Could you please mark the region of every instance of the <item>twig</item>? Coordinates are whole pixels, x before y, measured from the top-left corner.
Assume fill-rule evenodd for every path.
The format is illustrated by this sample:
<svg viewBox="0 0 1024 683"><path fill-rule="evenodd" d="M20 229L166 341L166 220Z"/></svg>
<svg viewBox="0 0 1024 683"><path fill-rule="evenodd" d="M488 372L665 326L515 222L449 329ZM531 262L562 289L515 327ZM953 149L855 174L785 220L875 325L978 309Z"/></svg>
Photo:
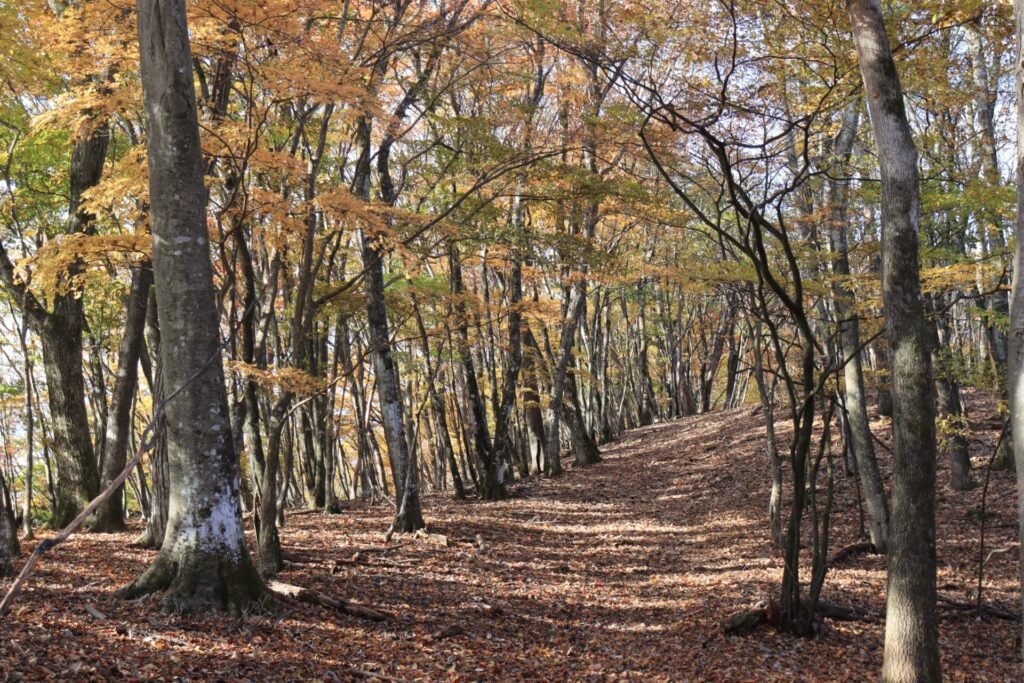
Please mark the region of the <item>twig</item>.
<svg viewBox="0 0 1024 683"><path fill-rule="evenodd" d="M989 554L985 557L984 564L987 564L991 560L993 556L1005 554L1011 552L1019 547L1018 542L1004 548L1000 548L994 549L988 553Z"/></svg>
<svg viewBox="0 0 1024 683"><path fill-rule="evenodd" d="M937 598L937 602L949 608L961 611L974 612L979 616L983 614L987 614L1000 619L1021 623L1021 616L991 605L982 605L978 606L973 604L957 601L947 597L939 595Z"/></svg>

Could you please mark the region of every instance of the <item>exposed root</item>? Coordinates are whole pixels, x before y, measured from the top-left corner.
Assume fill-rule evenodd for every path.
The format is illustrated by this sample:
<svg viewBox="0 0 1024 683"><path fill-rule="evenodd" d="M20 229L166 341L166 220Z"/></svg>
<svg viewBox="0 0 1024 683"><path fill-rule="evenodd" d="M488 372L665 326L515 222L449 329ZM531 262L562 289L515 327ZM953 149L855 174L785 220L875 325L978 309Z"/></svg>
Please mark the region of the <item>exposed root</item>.
<svg viewBox="0 0 1024 683"><path fill-rule="evenodd" d="M132 599L162 592L161 607L167 613L196 613L220 611L239 617L264 610L271 595L250 562L235 563L227 560L205 556L192 557L182 562L174 561L169 553L161 552L147 570L131 584L118 592L119 598Z"/></svg>

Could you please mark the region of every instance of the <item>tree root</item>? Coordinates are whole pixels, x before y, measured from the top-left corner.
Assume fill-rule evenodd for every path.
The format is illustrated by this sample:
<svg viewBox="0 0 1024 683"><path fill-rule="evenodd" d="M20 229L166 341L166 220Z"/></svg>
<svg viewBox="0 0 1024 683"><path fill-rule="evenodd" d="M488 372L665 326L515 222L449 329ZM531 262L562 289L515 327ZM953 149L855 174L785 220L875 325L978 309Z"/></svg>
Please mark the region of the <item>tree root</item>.
<svg viewBox="0 0 1024 683"><path fill-rule="evenodd" d="M264 610L271 595L249 561L239 565L214 557L189 558L182 562L175 561L168 552L162 551L146 571L128 586L118 591L118 596L125 599L133 599L156 593L163 592L161 607L163 611L171 613L197 613L213 611L223 611L238 617Z"/></svg>

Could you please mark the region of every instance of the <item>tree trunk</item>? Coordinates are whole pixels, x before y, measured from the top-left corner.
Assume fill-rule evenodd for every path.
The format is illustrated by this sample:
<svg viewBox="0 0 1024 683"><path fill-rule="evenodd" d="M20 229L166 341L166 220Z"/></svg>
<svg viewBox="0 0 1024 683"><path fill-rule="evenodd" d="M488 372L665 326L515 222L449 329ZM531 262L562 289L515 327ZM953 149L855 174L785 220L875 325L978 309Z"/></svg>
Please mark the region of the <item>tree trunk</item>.
<svg viewBox="0 0 1024 683"><path fill-rule="evenodd" d="M56 468L55 493L56 497L51 524L55 529L65 527L99 491L99 482L85 401L82 359L82 327L84 319L81 313L81 303L61 297L40 332L44 369L47 382L47 397L51 416L52 444Z"/></svg>
<svg viewBox="0 0 1024 683"><path fill-rule="evenodd" d="M371 356L376 376L378 397L389 457L397 476L395 480L397 511L392 527L396 532L413 532L425 526L421 509L418 488L416 464L411 457L405 436L403 406L401 398L399 372L392 356L385 301L383 263L380 252L374 245L372 238L364 232L361 236L365 274L365 283Z"/></svg>
<svg viewBox="0 0 1024 683"><path fill-rule="evenodd" d="M440 461L447 464L451 471L456 500L465 500L466 496L463 484L455 458L443 398L437 388L436 369L433 364L429 340L418 304L414 298L413 309L421 343L426 369L426 376L427 388L432 412L437 423L437 429L436 442L439 452L437 456Z"/></svg>
<svg viewBox="0 0 1024 683"><path fill-rule="evenodd" d="M150 289L153 277L152 269L149 264L144 264L133 271L132 283L128 298L124 334L119 348L117 373L111 402L105 442L106 452L103 461L101 486L104 490L119 474L125 467L131 424L131 409L138 382L138 366L144 343L144 332ZM119 489L97 511L91 527L93 531L119 531L125 529L123 498Z"/></svg>
<svg viewBox="0 0 1024 683"><path fill-rule="evenodd" d="M584 282L572 286L565 317L562 324L559 347L552 374L552 384L550 398L550 419L544 453L550 476L557 476L563 473L560 455L560 425L564 408L563 399L569 362L573 349L577 325L582 314L585 297Z"/></svg>
<svg viewBox="0 0 1024 683"><path fill-rule="evenodd" d="M238 464L233 445L221 357L206 218L207 193L203 183L203 168L184 0L139 0L137 15L146 116L154 274L162 337L161 360L167 396L166 411L171 484L169 515L165 539L157 558L145 573L122 592L128 598L166 589L162 602L164 609L185 612L223 610L239 615L262 602L267 592L250 558L241 517Z"/></svg>
<svg viewBox="0 0 1024 683"><path fill-rule="evenodd" d="M954 490L963 491L970 490L975 484L971 476L971 465L967 435L968 423L964 418L959 386L943 357L943 340L939 328L939 312L933 302L927 324L927 331L930 338L936 401L936 414L945 424L945 433L940 435L940 440L948 456L951 474L951 484Z"/></svg>
<svg viewBox="0 0 1024 683"><path fill-rule="evenodd" d="M496 453L488 432L486 410L477 380L468 331L467 312L462 298L465 294L463 283L459 252L454 242L449 243L449 253L451 290L455 300L455 314L457 318L457 335L459 342L459 354L463 369L467 395L472 413L473 433L473 447L479 467L480 479L478 489L478 496L484 500L501 500L507 497L503 474L496 459Z"/></svg>
<svg viewBox="0 0 1024 683"><path fill-rule="evenodd" d="M886 327L892 352L893 438L893 500L890 539L885 650L882 675L884 681L937 681L941 679L938 643L938 623L936 605L935 494L936 451L932 371L920 292L918 249L920 202L916 150L906 115L902 91L878 0L847 0L881 167L883 244L882 285Z"/></svg>
<svg viewBox="0 0 1024 683"><path fill-rule="evenodd" d="M509 350L502 380L499 406L495 418L495 435L492 458L495 462L498 469L498 495L505 497L505 469L511 460L512 447L510 431L513 412L515 405L519 374L523 365L522 342L522 319L520 308L522 297L522 264L520 256L516 254L513 258L512 268L509 283L510 294L508 308L508 324Z"/></svg>
<svg viewBox="0 0 1024 683"><path fill-rule="evenodd" d="M1021 605L1024 609L1024 381L1024 288L1021 279L1024 275L1024 218L1024 61L1024 0L1014 0L1015 33L1015 84L1017 99L1017 204L1016 230L1018 237L1015 245L1013 263L1013 279L1010 309L1008 376L1010 421L1016 461L1018 512L1019 574L1021 593ZM1024 639L1022 639L1022 653L1024 653Z"/></svg>
<svg viewBox="0 0 1024 683"><path fill-rule="evenodd" d="M858 317L853 309L854 295L842 279L851 275L848 253L847 225L848 181L836 179L830 186L829 209L832 226L832 251L836 253L832 269L841 278L834 281L832 291L840 332L840 338L843 360L845 405L849 429L850 444L870 520L869 537L878 553L887 553L890 521L888 505L869 426L860 347L861 343ZM844 111L841 130L835 144L834 155L839 162L848 162L855 141L861 104L858 100Z"/></svg>

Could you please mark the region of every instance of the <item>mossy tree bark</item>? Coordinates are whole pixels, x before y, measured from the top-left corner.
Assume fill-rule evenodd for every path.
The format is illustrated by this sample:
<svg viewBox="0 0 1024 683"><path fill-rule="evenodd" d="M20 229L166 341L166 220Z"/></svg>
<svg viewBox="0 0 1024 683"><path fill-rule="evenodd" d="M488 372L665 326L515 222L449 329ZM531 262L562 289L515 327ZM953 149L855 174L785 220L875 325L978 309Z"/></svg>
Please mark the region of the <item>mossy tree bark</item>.
<svg viewBox="0 0 1024 683"><path fill-rule="evenodd" d="M916 151L903 100L903 93L878 0L846 0L880 162L882 185L882 289L886 326L891 352L893 411L893 487L890 534L885 648L882 675L884 681L940 681L936 596L935 495L936 446L934 392L930 352L920 291L919 262L920 193Z"/></svg>

